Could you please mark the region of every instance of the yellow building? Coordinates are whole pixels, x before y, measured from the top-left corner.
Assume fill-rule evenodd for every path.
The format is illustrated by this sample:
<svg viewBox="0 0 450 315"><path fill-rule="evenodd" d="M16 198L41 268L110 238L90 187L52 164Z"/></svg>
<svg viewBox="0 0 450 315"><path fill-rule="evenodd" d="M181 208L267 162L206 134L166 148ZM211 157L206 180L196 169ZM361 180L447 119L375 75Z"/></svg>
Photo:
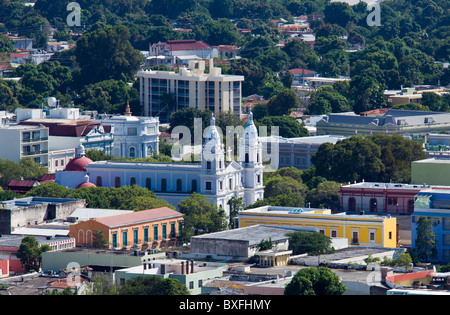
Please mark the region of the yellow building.
<svg viewBox="0 0 450 315"><path fill-rule="evenodd" d="M260 225L302 227L309 227L316 228L318 232L323 234L331 238L347 238L350 245L393 248L397 247L397 219L389 216L363 215L348 215L344 213L332 214L329 209L296 208L284 207L266 206L239 212L239 219L240 227L245 227L253 225Z"/></svg>

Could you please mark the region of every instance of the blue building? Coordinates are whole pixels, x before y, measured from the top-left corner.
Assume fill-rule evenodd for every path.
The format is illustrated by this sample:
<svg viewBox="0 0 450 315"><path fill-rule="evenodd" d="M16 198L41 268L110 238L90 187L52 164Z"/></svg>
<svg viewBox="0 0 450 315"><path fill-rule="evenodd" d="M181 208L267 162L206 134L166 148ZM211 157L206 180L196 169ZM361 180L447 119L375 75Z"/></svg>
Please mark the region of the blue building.
<svg viewBox="0 0 450 315"><path fill-rule="evenodd" d="M420 217L425 217L432 220L433 224L433 231L435 235L437 254L436 260L443 262L450 262L450 189L438 188L430 188L429 190L425 190L418 193L415 198L415 209L411 216L412 220L411 231L411 243L413 249L417 238L416 230L418 221Z"/></svg>

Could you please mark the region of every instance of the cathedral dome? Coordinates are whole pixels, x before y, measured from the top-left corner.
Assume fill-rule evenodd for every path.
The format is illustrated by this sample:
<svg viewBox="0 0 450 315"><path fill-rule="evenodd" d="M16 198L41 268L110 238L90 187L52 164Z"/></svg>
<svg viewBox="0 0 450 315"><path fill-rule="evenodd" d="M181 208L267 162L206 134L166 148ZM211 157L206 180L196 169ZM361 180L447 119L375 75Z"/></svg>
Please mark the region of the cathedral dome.
<svg viewBox="0 0 450 315"><path fill-rule="evenodd" d="M96 185L90 182L89 181L89 176L86 174L84 177L84 182L83 182L78 185L77 185L75 189L81 188L84 187L96 187Z"/></svg>
<svg viewBox="0 0 450 315"><path fill-rule="evenodd" d="M86 170L87 165L93 162L93 161L85 156L85 152L84 147L81 143L77 148L76 151L76 157L70 161L67 165L65 169L65 171L74 171L85 172Z"/></svg>
<svg viewBox="0 0 450 315"><path fill-rule="evenodd" d="M244 139L254 139L258 137L258 132L253 120L253 114L250 110L250 112L248 115L248 119L246 125L244 129Z"/></svg>
<svg viewBox="0 0 450 315"><path fill-rule="evenodd" d="M76 185L76 189L84 187L96 187L96 185L90 182L84 182L82 183L77 186Z"/></svg>

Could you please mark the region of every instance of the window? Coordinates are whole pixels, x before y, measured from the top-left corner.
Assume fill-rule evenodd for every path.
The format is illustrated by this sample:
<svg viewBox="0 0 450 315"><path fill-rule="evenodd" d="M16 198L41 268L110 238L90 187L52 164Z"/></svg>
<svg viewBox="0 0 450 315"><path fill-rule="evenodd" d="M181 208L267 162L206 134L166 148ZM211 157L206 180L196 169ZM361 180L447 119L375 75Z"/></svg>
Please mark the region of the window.
<svg viewBox="0 0 450 315"><path fill-rule="evenodd" d="M389 234L389 238L391 241L392 237L392 232L390 230Z"/></svg>
<svg viewBox="0 0 450 315"><path fill-rule="evenodd" d="M164 177L161 181L161 191L165 192L167 189L167 181Z"/></svg>
<svg viewBox="0 0 450 315"><path fill-rule="evenodd" d="M167 226L165 223L162 227L162 238L165 239L167 238Z"/></svg>
<svg viewBox="0 0 450 315"><path fill-rule="evenodd" d="M171 223L171 228L170 235L173 239L176 235L175 226L175 223Z"/></svg>
<svg viewBox="0 0 450 315"><path fill-rule="evenodd" d="M192 192L197 192L197 180L193 179L195 180L192 180Z"/></svg>
<svg viewBox="0 0 450 315"><path fill-rule="evenodd" d="M183 225L183 221L179 221L178 223L179 227L178 226L179 231L179 235L183 234L182 233Z"/></svg>
<svg viewBox="0 0 450 315"><path fill-rule="evenodd" d="M194 289L194 283L195 282L191 281L189 283L189 289L192 289L190 290Z"/></svg>
<svg viewBox="0 0 450 315"><path fill-rule="evenodd" d="M247 152L245 155L245 163L249 163L249 155Z"/></svg>
<svg viewBox="0 0 450 315"><path fill-rule="evenodd" d="M56 160L55 161L55 167L58 167L58 162L60 161Z"/></svg>
<svg viewBox="0 0 450 315"><path fill-rule="evenodd" d="M96 179L96 186L98 187L102 187L102 178L101 176L97 176Z"/></svg>
<svg viewBox="0 0 450 315"><path fill-rule="evenodd" d="M117 233L113 233L112 236L112 246L113 248L117 248Z"/></svg>
<svg viewBox="0 0 450 315"><path fill-rule="evenodd" d="M156 224L153 229L154 229L154 234L153 238L155 242L156 241L158 240L158 234L159 234L158 230L158 226Z"/></svg>
<svg viewBox="0 0 450 315"><path fill-rule="evenodd" d="M181 179L177 179L176 184L176 190L179 192L183 191L182 190L182 181Z"/></svg>
<svg viewBox="0 0 450 315"><path fill-rule="evenodd" d="M136 178L135 177L131 177L130 180L130 186L136 185Z"/></svg>
<svg viewBox="0 0 450 315"><path fill-rule="evenodd" d="M146 178L146 184L145 184L147 189L150 190L151 190L151 178Z"/></svg>
<svg viewBox="0 0 450 315"><path fill-rule="evenodd" d="M123 245L124 247L128 245L127 235L127 231L123 231L123 235L122 238L123 236L122 242L123 240Z"/></svg>
<svg viewBox="0 0 450 315"><path fill-rule="evenodd" d="M115 177L115 188L120 188L121 184L121 182L120 177Z"/></svg>
<svg viewBox="0 0 450 315"><path fill-rule="evenodd" d="M210 181L207 181L206 184L206 190L209 191L212 189L212 186Z"/></svg>
<svg viewBox="0 0 450 315"><path fill-rule="evenodd" d="M219 183L219 189L222 190L223 188L223 183L221 180Z"/></svg>
<svg viewBox="0 0 450 315"><path fill-rule="evenodd" d="M133 230L134 244L138 244L139 243L138 238L138 229L135 229Z"/></svg>
<svg viewBox="0 0 450 315"><path fill-rule="evenodd" d="M229 181L229 189L232 190L233 189L232 184L233 180L232 182L232 178L230 178Z"/></svg>
<svg viewBox="0 0 450 315"><path fill-rule="evenodd" d="M149 232L148 234L149 230L148 227L144 227L144 242L148 242L149 240Z"/></svg>
<svg viewBox="0 0 450 315"><path fill-rule="evenodd" d="M129 136L133 136L137 135L137 128L135 127L129 127L128 130L128 134Z"/></svg>
<svg viewBox="0 0 450 315"><path fill-rule="evenodd" d="M129 156L130 158L134 158L135 156L135 149L134 147L130 147L129 150Z"/></svg>
<svg viewBox="0 0 450 315"><path fill-rule="evenodd" d="M211 161L207 161L207 169L211 169Z"/></svg>
<svg viewBox="0 0 450 315"><path fill-rule="evenodd" d="M335 230L331 230L331 236L332 238L336 238L337 236L337 231Z"/></svg>

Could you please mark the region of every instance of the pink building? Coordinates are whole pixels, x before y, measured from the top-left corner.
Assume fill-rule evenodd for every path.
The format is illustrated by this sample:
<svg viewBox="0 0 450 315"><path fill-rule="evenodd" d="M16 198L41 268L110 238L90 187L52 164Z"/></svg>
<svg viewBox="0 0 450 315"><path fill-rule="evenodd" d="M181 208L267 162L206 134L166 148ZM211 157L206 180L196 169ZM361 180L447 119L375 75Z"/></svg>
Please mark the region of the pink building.
<svg viewBox="0 0 450 315"><path fill-rule="evenodd" d="M341 210L347 212L363 212L387 214L411 214L414 210L414 198L424 187L420 185L401 184L391 183L362 182L358 183L341 186L340 191L340 202Z"/></svg>

